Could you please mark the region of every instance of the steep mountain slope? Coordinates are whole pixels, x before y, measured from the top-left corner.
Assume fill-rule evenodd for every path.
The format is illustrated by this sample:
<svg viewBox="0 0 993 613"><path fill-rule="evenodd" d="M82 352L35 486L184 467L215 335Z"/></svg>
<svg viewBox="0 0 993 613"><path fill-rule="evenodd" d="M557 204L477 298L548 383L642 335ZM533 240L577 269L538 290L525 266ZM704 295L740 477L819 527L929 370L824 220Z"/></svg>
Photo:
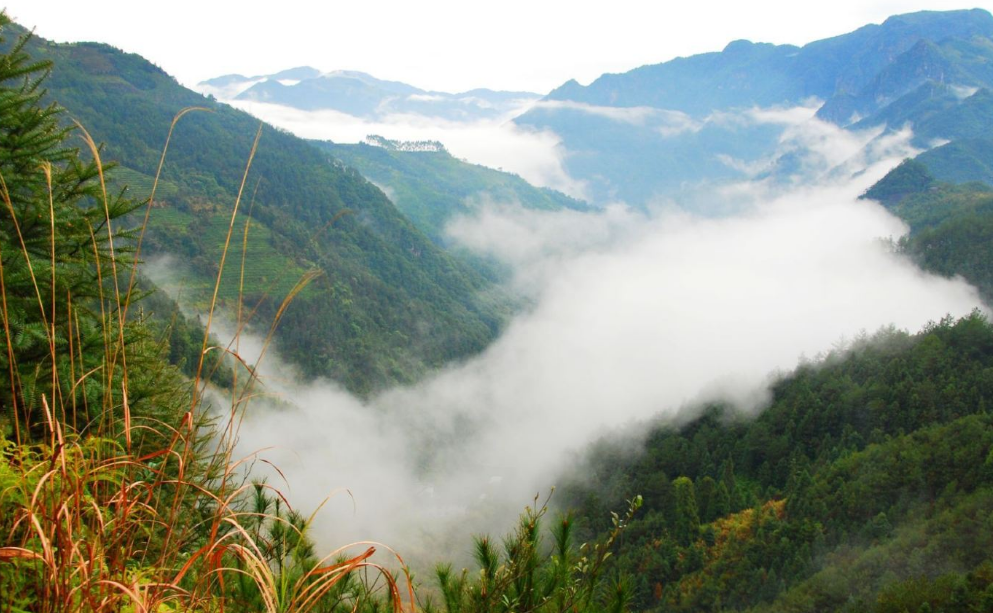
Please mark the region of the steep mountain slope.
<svg viewBox="0 0 993 613"><path fill-rule="evenodd" d="M993 188L981 183L952 184L936 180L922 159L906 161L891 172L864 195L877 200L910 225L911 233L902 239L899 246L924 269L947 276L960 275L977 287L987 304L993 302ZM983 155L991 155L988 149Z"/></svg>
<svg viewBox="0 0 993 613"><path fill-rule="evenodd" d="M980 181L993 186L993 138L962 138L920 154L916 159L925 165L937 179L953 183L962 183L974 181Z"/></svg>
<svg viewBox="0 0 993 613"><path fill-rule="evenodd" d="M898 129L909 124L914 130L915 144L921 147L927 147L943 140L969 138L990 133L993 128L993 94L984 86L964 98L960 89L932 82L927 82L914 91L896 100L876 114L853 125L857 129L884 126Z"/></svg>
<svg viewBox="0 0 993 613"><path fill-rule="evenodd" d="M993 399L993 326L978 313L961 320L933 323L916 335L886 329L781 377L773 386L770 405L757 415L743 415L726 406L697 407L697 417L680 426L651 426L643 443L603 441L595 446L582 478L564 488L564 495L596 533L611 530L604 513L636 494L644 495L644 509L626 532L614 569L629 576L634 611L657 611L962 611L979 610L993 583L988 552L993 543L993 422L987 411Z"/></svg>
<svg viewBox="0 0 993 613"><path fill-rule="evenodd" d="M247 213L252 217L243 302L249 311L259 307L255 320L264 331L286 293L310 269L320 274L285 312L278 337L280 348L310 375L330 376L361 393L387 383L412 380L427 369L480 350L492 339L501 321L500 308L479 298L487 284L477 273L450 258L407 221L374 185L301 139L264 125L234 232L235 246L225 269L221 298L232 310L239 297L238 257ZM180 121L173 136L149 232L151 253L176 255L186 300L202 307L208 299L234 202L259 122L250 116L185 89L158 68L139 57L99 44L56 45L35 37L27 48L33 56L56 62L48 86L48 99L59 102L99 140L107 143L104 157L124 161L119 181L130 184L139 198L147 196L173 116L187 106L209 107L209 112L191 112Z"/></svg>
<svg viewBox="0 0 993 613"><path fill-rule="evenodd" d="M561 137L565 169L576 178L588 182L595 202L618 198L643 205L658 197L677 196L701 182L748 178L778 153L785 130L803 125L799 117L754 112L758 108L785 108L825 101L817 113L818 119L860 130L914 126L918 147L989 128L987 95L982 88L993 87L993 19L987 11L977 10L923 12L892 17L880 25L868 25L851 33L797 47L735 41L719 53L707 53L600 77L585 88L572 80L556 90L515 121L524 126L552 131Z"/></svg>
<svg viewBox="0 0 993 613"><path fill-rule="evenodd" d="M768 405L755 415L719 403L682 409L684 418L673 425L649 426L642 441L604 439L590 448L589 461L563 489L567 504L586 520L590 536L612 529L604 514L638 493L645 497L643 513L630 524L613 570L628 577L634 611L869 611L879 613L910 611L983 611L993 604L993 566L988 555L993 543L993 422L988 411L993 401L993 326L978 310L967 318L930 323L916 335L890 328L858 338L774 381ZM993 298L993 188L977 183L955 185L937 180L921 160L906 160L865 193L906 221L912 231L897 247L926 270L945 275L961 275L979 288L987 303Z"/></svg>
<svg viewBox="0 0 993 613"><path fill-rule="evenodd" d="M377 139L375 144L341 144L314 141L316 146L353 167L387 191L395 205L420 229L441 245L445 243L444 229L447 222L455 217L477 211L484 203L519 204L526 208L552 211L566 208L580 210L588 208L584 203L554 190L535 188L518 176L462 161L453 157L439 144L432 150L419 151L405 150L392 141Z"/></svg>

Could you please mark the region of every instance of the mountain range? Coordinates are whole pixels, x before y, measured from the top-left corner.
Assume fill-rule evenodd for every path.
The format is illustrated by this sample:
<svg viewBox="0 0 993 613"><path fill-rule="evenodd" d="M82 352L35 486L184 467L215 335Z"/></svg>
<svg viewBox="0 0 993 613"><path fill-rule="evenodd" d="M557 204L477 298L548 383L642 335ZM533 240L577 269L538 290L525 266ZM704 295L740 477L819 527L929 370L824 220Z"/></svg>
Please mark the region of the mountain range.
<svg viewBox="0 0 993 613"><path fill-rule="evenodd" d="M722 51L686 57L617 74L605 74L586 87L569 80L515 120L519 125L552 131L561 137L566 169L572 176L589 182L593 201L618 198L637 205L688 191L701 182L749 178L749 169L773 164L787 126L781 121L754 113L756 109L785 109L802 105L816 110L816 118L845 128L895 130L911 124L917 145L924 148L940 140L986 132L992 127L989 89L993 84L993 18L987 11L922 12L891 17L879 25L868 25L850 33L798 47L735 41Z"/></svg>
<svg viewBox="0 0 993 613"><path fill-rule="evenodd" d="M209 79L198 84L199 91L224 100L252 101L277 104L307 111L332 110L367 119L380 119L393 115L413 114L453 121L474 121L499 118L514 114L541 97L531 92L513 92L476 89L456 94L425 90L401 82L382 80L360 71L342 70L324 73L311 67L298 67L273 74L248 77L235 74Z"/></svg>
<svg viewBox="0 0 993 613"><path fill-rule="evenodd" d="M555 133L563 169L585 188L586 199L598 205L619 200L641 208L660 200L673 200L688 209L719 214L723 207L697 197L715 183L757 178L792 180L805 168L788 136L816 125L817 121L877 138L909 126L913 129L912 145L922 150L956 139L981 137L993 128L993 16L981 9L949 11L928 11L899 15L845 34L799 46L733 41L720 52L706 53L604 75L585 86L571 79L543 97L530 93L477 90L456 95L434 92L352 71L326 73L307 67L252 77L230 75L202 82L200 88L222 99L265 102L310 111L331 109L369 120L399 115L418 115L448 121L465 122L511 116L519 128Z"/></svg>
<svg viewBox="0 0 993 613"><path fill-rule="evenodd" d="M636 205L692 193L698 185L754 177L757 168L774 180L798 165L783 148L784 122L764 119L758 108L781 110L804 103L811 121L830 122L843 129L885 131L912 124L918 147L949 142L926 156L938 179L990 179L986 143L993 119L993 17L983 10L904 14L844 35L798 47L736 41L719 51L603 76L586 87L570 81L537 102L534 94L480 90L457 95L441 94L355 72L323 73L307 66L252 78L229 74L200 84L218 96L286 104L304 110L331 109L369 118L395 113L420 113L466 121L503 114L524 101L534 105L515 120L520 126L553 131L560 137L567 172L585 182L595 204L620 199ZM445 252L444 224L486 201L510 201L537 209L583 208L587 205L552 191L536 189L515 176L461 162L437 144L423 149L380 138L375 146L307 142L266 126L252 171L258 186L253 203L237 218L255 239L247 250L250 282L241 292L233 274L223 277L220 298L230 306L241 300L263 316L276 313L278 302L309 269L323 272L286 313L279 337L284 352L312 375L333 376L354 391L367 392L396 381L411 381L429 369L481 350L496 336L511 304L487 290L498 277L486 264ZM251 116L189 90L140 57L96 43L58 45L34 37L29 51L55 61L47 96L65 106L105 146L107 158L124 160L115 175L140 198L147 196L170 121L183 108L197 105L211 110L189 114L179 123L160 185L149 240L151 253L179 257L185 268L177 284L192 305L203 305L216 269L229 214L258 123ZM707 208L686 198L688 208Z"/></svg>

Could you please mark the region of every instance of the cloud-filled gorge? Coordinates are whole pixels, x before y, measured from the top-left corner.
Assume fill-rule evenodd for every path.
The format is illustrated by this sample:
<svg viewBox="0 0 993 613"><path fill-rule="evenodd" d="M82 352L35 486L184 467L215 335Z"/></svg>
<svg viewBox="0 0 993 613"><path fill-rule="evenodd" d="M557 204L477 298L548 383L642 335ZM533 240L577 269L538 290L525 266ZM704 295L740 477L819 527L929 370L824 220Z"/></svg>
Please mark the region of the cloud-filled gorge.
<svg viewBox="0 0 993 613"><path fill-rule="evenodd" d="M856 199L902 157L906 134L881 147L878 138L869 149L877 162L856 158L865 168L858 176L780 192L761 183L742 184L710 196L750 200L738 215L720 218L699 217L662 205L647 215L617 204L595 214L532 212L510 204L489 203L478 215L453 222L448 233L462 244L505 261L515 269L514 288L528 293L533 302L482 355L445 369L417 385L390 390L360 402L330 382L296 385L286 375L266 378L266 391L293 405L269 408L265 399L254 401L241 430L240 447L245 454L258 449L284 473L294 504L308 511L337 491L315 520L315 536L322 545L338 545L358 539L383 541L408 556L443 551L457 558L470 548L469 533L507 530L514 515L538 493L547 493L589 441L612 430L634 430L647 420L671 415L691 403L709 399L727 399L749 410L760 410L770 373L792 369L800 358L831 350L840 340L890 325L913 330L949 314L960 317L981 304L976 291L961 280L929 276L896 252L886 239L901 236L907 228L876 203ZM262 372L286 374L272 361Z"/></svg>

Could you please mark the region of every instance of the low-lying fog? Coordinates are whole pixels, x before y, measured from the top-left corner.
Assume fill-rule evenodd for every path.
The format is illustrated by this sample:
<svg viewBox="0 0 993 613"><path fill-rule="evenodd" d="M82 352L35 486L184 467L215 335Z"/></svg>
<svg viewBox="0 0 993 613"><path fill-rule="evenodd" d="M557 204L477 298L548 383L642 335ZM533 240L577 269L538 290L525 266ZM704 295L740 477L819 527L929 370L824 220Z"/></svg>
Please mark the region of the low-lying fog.
<svg viewBox="0 0 993 613"><path fill-rule="evenodd" d="M614 203L596 214L529 212L512 203L491 203L476 216L454 220L449 235L467 247L502 259L514 268L513 290L528 293L534 306L516 316L499 339L480 356L444 369L417 385L389 390L363 403L332 383L295 384L291 371L270 354L262 368L267 392L294 406L270 407L264 398L253 401L240 432L240 450L246 454L259 449L287 478L272 477L296 506L308 511L337 491L315 520L314 534L322 550L359 539L386 542L410 559L458 558L471 548L470 533L508 531L516 514L539 493L546 494L589 441L612 430L637 435L638 424L702 399L726 398L750 410L761 410L769 373L792 369L800 358L826 352L844 338L892 324L913 331L947 314L962 316L980 304L976 291L964 282L930 276L896 253L886 239L899 237L907 228L877 204L856 198L911 151L908 133L849 135L802 116L783 146L806 148L809 174L789 190L755 182L715 189L710 199L734 199L742 213L724 218L699 218L660 202L648 215Z"/></svg>

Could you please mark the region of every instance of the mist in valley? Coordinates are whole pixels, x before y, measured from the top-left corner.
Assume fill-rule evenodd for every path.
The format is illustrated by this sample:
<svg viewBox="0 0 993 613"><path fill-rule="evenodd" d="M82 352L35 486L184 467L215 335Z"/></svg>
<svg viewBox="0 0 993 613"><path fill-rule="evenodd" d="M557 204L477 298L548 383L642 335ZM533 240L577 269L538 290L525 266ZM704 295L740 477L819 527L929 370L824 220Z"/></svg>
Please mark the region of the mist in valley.
<svg viewBox="0 0 993 613"><path fill-rule="evenodd" d="M913 154L909 130L890 134L845 132L811 118L810 111L762 110L787 125L780 149L801 157L800 173L786 181L761 178L712 188L706 196L718 204L732 202L734 214L720 217L687 213L675 202L660 199L643 211L618 202L604 203L598 213L528 211L512 202L485 201L477 214L456 219L448 227L448 236L463 246L506 263L513 272L507 289L528 296L530 307L513 317L500 338L479 356L443 369L415 385L390 389L362 401L328 381L304 382L272 352L261 365L262 392L249 406L240 431L239 453L257 458L254 466L305 513L324 504L314 521L314 536L323 551L358 539L387 543L410 560L465 559L474 533L504 534L524 506L549 493L575 465L586 444L611 432L629 438L632 449L649 420L665 420L703 401L723 400L751 412L762 410L770 378L859 334L892 325L912 331L946 315L961 316L982 305L976 291L963 281L926 274L895 250L893 241L906 232L904 224L876 203L857 198L904 157ZM239 350L250 361L260 344L245 334Z"/></svg>

